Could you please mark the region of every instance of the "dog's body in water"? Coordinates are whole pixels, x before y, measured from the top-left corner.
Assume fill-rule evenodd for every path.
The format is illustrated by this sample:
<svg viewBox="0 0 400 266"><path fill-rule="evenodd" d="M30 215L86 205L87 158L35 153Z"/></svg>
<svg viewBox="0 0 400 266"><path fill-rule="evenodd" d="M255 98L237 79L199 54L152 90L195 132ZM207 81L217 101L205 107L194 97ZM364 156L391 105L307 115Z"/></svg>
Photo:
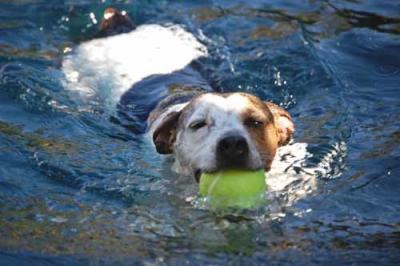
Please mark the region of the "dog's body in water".
<svg viewBox="0 0 400 266"><path fill-rule="evenodd" d="M113 9L106 9L99 38L81 44L70 54L64 58L62 67L66 77L66 88L89 98L96 94L96 89L102 86L105 79L112 90L113 104L118 105L120 116L117 120L123 125L125 120L133 123L127 127L142 133L144 129L136 120L147 121L146 130L159 154L171 154L175 159L174 170L180 174L192 176L198 181L202 172L214 172L229 168L236 168L252 170L264 169L269 173L268 186L271 191L283 191L287 185L295 180L300 180L309 187L308 191L301 190L306 194L315 187L315 175L295 173L294 167L307 157L306 144L295 144L287 145L291 140L295 129L293 120L288 112L274 103L261 100L256 96L241 92L233 93L215 92L211 87L210 82L192 66L199 58L208 56L207 48L190 33L179 26L144 25L136 28L128 16ZM139 103L147 103L142 107Z"/></svg>

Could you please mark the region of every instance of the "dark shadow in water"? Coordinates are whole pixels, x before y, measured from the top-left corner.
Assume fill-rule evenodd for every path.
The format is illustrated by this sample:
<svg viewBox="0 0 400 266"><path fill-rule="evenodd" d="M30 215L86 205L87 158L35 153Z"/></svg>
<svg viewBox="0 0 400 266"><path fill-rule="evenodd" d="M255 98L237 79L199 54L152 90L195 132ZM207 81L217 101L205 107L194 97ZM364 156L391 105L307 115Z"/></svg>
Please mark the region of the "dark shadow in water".
<svg viewBox="0 0 400 266"><path fill-rule="evenodd" d="M400 18L387 17L371 12L351 10L352 9L344 9L346 8L341 9L337 7L333 4L328 1L326 2L330 7L334 9L336 14L346 19L346 21L350 24L352 28L368 28L380 32L388 33L393 34L400 34Z"/></svg>

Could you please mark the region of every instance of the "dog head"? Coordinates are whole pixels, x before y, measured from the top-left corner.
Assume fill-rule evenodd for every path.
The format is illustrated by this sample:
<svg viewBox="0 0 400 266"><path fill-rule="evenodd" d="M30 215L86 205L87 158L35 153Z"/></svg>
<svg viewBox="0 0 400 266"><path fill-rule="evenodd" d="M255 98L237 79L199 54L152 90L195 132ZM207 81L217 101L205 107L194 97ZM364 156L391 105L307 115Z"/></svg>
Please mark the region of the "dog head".
<svg viewBox="0 0 400 266"><path fill-rule="evenodd" d="M262 169L269 171L278 147L287 144L290 140L294 131L294 125L288 112L273 103L263 101L252 95L244 93L206 93L193 98L190 102L164 114L154 126L153 135L153 140L158 152L164 154L175 154L177 172L198 176L203 172L215 172L223 169L236 168L253 170Z"/></svg>

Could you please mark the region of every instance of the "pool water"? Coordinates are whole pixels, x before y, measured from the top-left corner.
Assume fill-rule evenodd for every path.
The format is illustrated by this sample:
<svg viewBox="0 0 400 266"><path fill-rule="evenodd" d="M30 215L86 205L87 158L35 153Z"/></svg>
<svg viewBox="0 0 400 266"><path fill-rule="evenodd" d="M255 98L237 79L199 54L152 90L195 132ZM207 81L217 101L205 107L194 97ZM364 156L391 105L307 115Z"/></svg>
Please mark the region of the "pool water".
<svg viewBox="0 0 400 266"><path fill-rule="evenodd" d="M391 0L263 1L121 1L84 1L0 0L0 265L84 264L93 263L154 264L297 264L396 264L400 261L400 2ZM199 62L212 79L216 90L249 92L283 105L291 112L297 125L296 142L307 143L313 162L324 170L318 173L316 188L305 197L299 198L290 192L297 184L292 184L263 207L255 211L215 212L203 207L196 198L197 186L193 180L171 172L171 161L157 154L145 135L134 134L110 119L110 107L95 99L85 104L66 92L63 84L65 77L60 69L63 55L78 44L94 36L103 11L109 4L128 11L138 25L172 23L181 24L207 46L210 56Z"/></svg>

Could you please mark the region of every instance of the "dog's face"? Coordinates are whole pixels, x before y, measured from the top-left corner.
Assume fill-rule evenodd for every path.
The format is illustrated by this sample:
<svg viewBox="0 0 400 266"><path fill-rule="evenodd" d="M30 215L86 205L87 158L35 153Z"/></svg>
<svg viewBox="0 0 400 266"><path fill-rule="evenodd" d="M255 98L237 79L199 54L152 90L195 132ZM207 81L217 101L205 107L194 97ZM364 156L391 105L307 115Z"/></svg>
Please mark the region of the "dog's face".
<svg viewBox="0 0 400 266"><path fill-rule="evenodd" d="M162 118L154 131L153 138L158 152L165 154L174 153L178 170L187 174L193 174L197 176L203 172L213 172L224 169L235 168L256 170L261 169L269 170L278 147L289 142L294 131L294 126L290 115L284 110L275 104L263 102L258 98L249 94L241 93L220 94L214 93L205 93L195 98L179 111L172 112Z"/></svg>

